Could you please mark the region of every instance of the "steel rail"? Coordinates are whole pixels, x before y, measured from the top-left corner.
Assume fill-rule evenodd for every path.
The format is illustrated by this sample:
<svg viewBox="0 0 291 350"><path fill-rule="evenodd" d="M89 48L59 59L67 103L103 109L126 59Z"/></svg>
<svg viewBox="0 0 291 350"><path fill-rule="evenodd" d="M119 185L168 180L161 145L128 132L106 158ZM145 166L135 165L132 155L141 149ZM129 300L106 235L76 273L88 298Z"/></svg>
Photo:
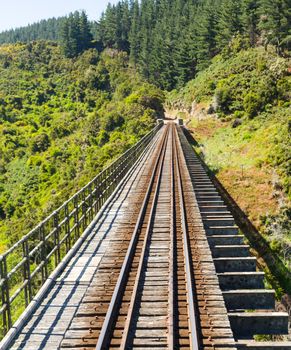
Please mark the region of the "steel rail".
<svg viewBox="0 0 291 350"><path fill-rule="evenodd" d="M181 217L181 221L183 236L183 245L185 268L186 277L187 295L188 307L189 321L188 319L189 324L190 342L191 350L196 350L200 349L199 342L198 329L196 319L198 312L194 302L194 293L192 281L193 281L192 271L190 261L191 257L190 254L189 239L189 235L187 225L187 218L185 205L183 184L182 180L181 171L181 164L179 159L179 155L177 142L177 132L175 127L174 134L175 132L174 145L175 155L176 169L176 173L178 184L179 201L180 207Z"/></svg>
<svg viewBox="0 0 291 350"><path fill-rule="evenodd" d="M148 223L143 244L140 258L136 276L129 306L126 319L122 337L121 342L120 349L129 349L129 335L132 324L135 305L142 272L144 267L145 261L146 250L147 250L150 234L155 218L154 213L157 205L162 175L167 147L169 134L168 132L163 150L162 151L161 160L158 167L157 174L157 184L153 196L153 200L150 211L149 216Z"/></svg>
<svg viewBox="0 0 291 350"><path fill-rule="evenodd" d="M169 293L169 305L168 309L169 313L168 322L168 349L173 350L176 348L175 325L175 314L174 310L175 296L175 291L174 293L175 286L174 282L175 270L174 264L175 258L175 248L176 226L175 199L175 189L174 166L174 148L173 144L174 138L174 129L171 125L171 137L172 141L170 153L171 169L171 204L170 202L171 210L171 216L170 239L170 252L169 257L170 255L169 268L169 283L168 287Z"/></svg>
<svg viewBox="0 0 291 350"><path fill-rule="evenodd" d="M167 126L162 139L159 153L155 162L153 170L141 208L139 214L130 243L119 275L111 300L101 330L96 347L96 350L103 350L108 349L109 344L111 337L112 330L112 326L116 318L119 307L125 286L131 263L133 259L135 249L145 215L147 206L149 201L153 186L156 175L167 139L169 130L169 126Z"/></svg>

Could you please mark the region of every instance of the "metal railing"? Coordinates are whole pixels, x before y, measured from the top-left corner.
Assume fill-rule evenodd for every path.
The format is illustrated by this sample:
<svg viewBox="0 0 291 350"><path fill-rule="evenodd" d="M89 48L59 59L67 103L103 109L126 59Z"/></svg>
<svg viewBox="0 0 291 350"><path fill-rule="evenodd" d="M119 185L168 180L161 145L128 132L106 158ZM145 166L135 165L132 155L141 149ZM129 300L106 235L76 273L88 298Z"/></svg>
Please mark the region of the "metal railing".
<svg viewBox="0 0 291 350"><path fill-rule="evenodd" d="M1 302L0 315L2 319L0 323L0 338L6 334L21 312L32 300L38 291L48 278L50 273L54 270L83 232L123 178L145 149L162 125L159 124L136 144L105 169L72 197L27 234L0 257L0 298Z"/></svg>

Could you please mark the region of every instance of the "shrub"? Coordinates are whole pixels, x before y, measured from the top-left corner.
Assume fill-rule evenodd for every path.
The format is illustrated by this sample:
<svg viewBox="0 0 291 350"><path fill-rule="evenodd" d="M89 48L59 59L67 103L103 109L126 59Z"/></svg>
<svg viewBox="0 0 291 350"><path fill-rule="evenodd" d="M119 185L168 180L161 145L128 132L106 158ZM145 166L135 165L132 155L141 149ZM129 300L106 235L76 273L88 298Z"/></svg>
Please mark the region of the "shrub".
<svg viewBox="0 0 291 350"><path fill-rule="evenodd" d="M259 95L253 92L249 92L245 97L243 102L244 108L250 118L254 118L259 112L261 108L261 100Z"/></svg>
<svg viewBox="0 0 291 350"><path fill-rule="evenodd" d="M32 153L46 151L50 145L50 141L48 136L46 133L42 133L34 137L31 143L31 149Z"/></svg>
<svg viewBox="0 0 291 350"><path fill-rule="evenodd" d="M220 111L226 113L226 114L229 113L230 109L229 109L231 101L231 91L229 87L223 86L221 87L216 89L215 97L218 109L218 111Z"/></svg>
<svg viewBox="0 0 291 350"><path fill-rule="evenodd" d="M97 137L96 138L97 145L101 147L106 144L109 140L109 136L107 132L103 129L101 129Z"/></svg>

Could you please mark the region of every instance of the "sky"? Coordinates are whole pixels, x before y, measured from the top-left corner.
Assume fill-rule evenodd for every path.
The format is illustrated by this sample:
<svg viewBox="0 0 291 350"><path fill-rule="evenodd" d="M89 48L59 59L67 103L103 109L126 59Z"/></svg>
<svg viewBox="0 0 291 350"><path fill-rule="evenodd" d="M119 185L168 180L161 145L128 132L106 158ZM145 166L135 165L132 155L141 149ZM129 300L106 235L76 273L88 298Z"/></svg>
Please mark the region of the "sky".
<svg viewBox="0 0 291 350"><path fill-rule="evenodd" d="M85 10L89 18L94 20L98 19L102 12L106 7L109 2L113 4L118 2L118 0L0 0L0 31L27 25L28 24L44 19L66 15L76 10Z"/></svg>

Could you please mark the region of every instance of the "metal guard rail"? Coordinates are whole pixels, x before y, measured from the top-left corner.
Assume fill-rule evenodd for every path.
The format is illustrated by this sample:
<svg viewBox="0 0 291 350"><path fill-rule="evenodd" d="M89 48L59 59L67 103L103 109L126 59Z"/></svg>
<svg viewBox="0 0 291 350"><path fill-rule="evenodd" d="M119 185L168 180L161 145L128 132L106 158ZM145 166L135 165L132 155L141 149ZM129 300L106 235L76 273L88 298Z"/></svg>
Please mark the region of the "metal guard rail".
<svg viewBox="0 0 291 350"><path fill-rule="evenodd" d="M27 306L47 279L49 275L71 248L111 194L154 137L162 124L160 123L137 143L101 172L91 181L34 228L0 257L0 286L1 296L0 315L1 319L0 324L0 339L6 334L19 315L19 309Z"/></svg>

